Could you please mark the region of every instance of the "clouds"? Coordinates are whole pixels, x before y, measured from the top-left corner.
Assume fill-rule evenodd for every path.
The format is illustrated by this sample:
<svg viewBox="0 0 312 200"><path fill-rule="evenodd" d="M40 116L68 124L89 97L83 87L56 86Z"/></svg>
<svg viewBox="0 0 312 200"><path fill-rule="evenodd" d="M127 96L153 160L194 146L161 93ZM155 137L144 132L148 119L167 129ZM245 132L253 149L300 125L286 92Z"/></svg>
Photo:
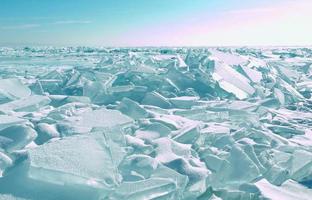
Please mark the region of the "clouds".
<svg viewBox="0 0 312 200"><path fill-rule="evenodd" d="M89 20L63 20L61 21L57 21L50 24L52 24L56 25L69 24L89 24L93 22Z"/></svg>
<svg viewBox="0 0 312 200"><path fill-rule="evenodd" d="M29 29L36 28L42 26L39 24L20 24L20 25L4 26L0 27L1 30L20 30Z"/></svg>
<svg viewBox="0 0 312 200"><path fill-rule="evenodd" d="M28 30L42 27L47 26L53 25L56 26L66 25L83 24L89 24L93 22L89 20L59 20L61 21L56 21L48 23L40 23L42 24L36 23L27 23L23 24L11 25L0 26L0 30L6 30L10 31L15 30Z"/></svg>
<svg viewBox="0 0 312 200"><path fill-rule="evenodd" d="M233 14L237 15L252 14L265 14L273 12L276 10L274 7L266 7L264 8L258 8L246 9L230 10L223 13L226 14Z"/></svg>

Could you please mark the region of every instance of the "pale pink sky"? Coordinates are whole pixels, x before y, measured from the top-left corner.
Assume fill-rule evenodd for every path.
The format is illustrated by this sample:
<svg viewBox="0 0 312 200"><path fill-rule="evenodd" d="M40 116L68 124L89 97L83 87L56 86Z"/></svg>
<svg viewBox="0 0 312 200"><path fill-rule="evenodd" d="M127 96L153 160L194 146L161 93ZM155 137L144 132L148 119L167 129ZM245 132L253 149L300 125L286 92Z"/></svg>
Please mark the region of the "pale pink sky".
<svg viewBox="0 0 312 200"><path fill-rule="evenodd" d="M312 0L302 0L300 1L292 1L282 4L260 7L252 9L241 9L226 11L210 17L208 12L199 14L199 17L182 22L172 21L169 19L167 23L164 23L160 26L153 24L147 27L130 32L127 37L126 43L130 42L139 46L146 44L154 44L156 40L157 43L164 46L173 44L179 46L184 44L197 46L210 45L300 45L312 45Z"/></svg>

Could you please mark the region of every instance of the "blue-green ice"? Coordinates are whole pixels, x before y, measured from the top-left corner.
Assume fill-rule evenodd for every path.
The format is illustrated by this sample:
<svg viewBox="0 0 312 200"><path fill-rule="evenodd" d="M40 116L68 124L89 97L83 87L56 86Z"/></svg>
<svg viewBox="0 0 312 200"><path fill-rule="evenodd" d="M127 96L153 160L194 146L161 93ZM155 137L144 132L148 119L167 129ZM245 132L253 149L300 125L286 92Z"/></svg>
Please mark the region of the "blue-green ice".
<svg viewBox="0 0 312 200"><path fill-rule="evenodd" d="M312 48L112 48L67 47L63 48L41 47L9 48L0 47L0 200L211 200L310 200L312 196Z"/></svg>

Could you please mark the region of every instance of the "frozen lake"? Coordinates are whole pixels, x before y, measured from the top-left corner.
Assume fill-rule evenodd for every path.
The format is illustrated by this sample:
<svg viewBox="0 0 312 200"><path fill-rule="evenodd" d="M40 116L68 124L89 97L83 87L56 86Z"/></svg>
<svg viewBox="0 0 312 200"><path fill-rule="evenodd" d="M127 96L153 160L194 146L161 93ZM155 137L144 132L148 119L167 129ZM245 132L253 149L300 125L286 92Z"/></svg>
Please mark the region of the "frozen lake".
<svg viewBox="0 0 312 200"><path fill-rule="evenodd" d="M24 199L45 200L91 200L95 199L110 200L145 200L150 199L175 200L240 199L309 200L312 196L312 48L229 48L103 48L69 47L59 48L43 47L10 48L0 47L0 200Z"/></svg>

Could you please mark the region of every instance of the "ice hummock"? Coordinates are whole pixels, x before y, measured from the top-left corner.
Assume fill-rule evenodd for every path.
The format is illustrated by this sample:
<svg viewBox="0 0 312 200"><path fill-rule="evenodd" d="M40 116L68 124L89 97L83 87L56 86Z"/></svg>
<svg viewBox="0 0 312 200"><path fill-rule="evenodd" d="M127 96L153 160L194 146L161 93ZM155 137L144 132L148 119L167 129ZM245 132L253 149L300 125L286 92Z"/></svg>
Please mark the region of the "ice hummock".
<svg viewBox="0 0 312 200"><path fill-rule="evenodd" d="M84 47L52 48L33 47L21 48L1 48L0 56L0 199L53 200L57 199L94 200L106 199L111 200L128 199L139 200L152 199L173 200L240 199L244 200L261 199L296 199L309 200L311 195L312 169L312 67L312 48L118 48L88 48ZM27 55L36 59L25 59Z"/></svg>

